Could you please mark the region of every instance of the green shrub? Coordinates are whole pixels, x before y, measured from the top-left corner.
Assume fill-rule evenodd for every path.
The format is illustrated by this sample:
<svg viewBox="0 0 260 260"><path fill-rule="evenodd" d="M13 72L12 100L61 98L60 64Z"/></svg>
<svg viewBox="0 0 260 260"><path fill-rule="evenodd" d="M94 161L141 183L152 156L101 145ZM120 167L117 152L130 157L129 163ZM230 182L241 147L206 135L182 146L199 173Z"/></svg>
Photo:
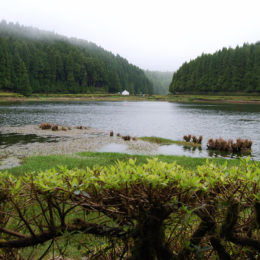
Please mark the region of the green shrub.
<svg viewBox="0 0 260 260"><path fill-rule="evenodd" d="M104 167L97 166L93 168L69 170L63 167L58 170L48 170L37 175L31 174L17 178L7 173L0 175L0 248L7 248L9 252L18 248L33 247L69 234L69 239L73 240L73 236L80 233L85 239L81 238L81 247L87 244L87 249L82 250L82 255L95 258L103 256L114 259L122 258L139 259L213 259L217 257L223 259L255 259L259 256L260 248L260 169L258 164L250 163L249 158L241 161L239 166L230 168L225 165L217 166L208 162L204 165L200 166L194 171L186 170L175 163L166 163L153 159L142 165L137 165L133 159L128 162L119 162L115 165ZM89 246L89 235L93 235L97 241L99 238L106 239L106 243L98 245L94 242Z"/></svg>

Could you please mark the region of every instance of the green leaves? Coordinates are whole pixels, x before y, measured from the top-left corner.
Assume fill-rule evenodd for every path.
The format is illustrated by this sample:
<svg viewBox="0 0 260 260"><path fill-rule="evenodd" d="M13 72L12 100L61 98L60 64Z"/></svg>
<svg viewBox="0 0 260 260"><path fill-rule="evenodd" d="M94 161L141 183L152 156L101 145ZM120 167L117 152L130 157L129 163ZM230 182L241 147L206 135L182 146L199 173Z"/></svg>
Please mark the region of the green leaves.
<svg viewBox="0 0 260 260"><path fill-rule="evenodd" d="M136 161L131 159L129 162L122 162L118 161L117 164L109 167L103 167L97 166L92 169L88 168L84 170L76 169L70 170L62 166L57 169L53 169L39 173L36 177L34 174L28 174L24 177L15 178L7 173L1 174L2 183L8 182L11 188L17 191L26 185L31 185L40 190L47 191L62 190L68 192L83 191L87 192L90 186L94 185L97 190L101 191L107 189L123 189L127 186L129 187L136 184L151 185L153 189L176 188L181 191L188 190L193 192L200 190L206 191L217 186L229 185L232 183L247 183L249 190L251 186L259 188L260 184L260 169L258 163L251 163L249 158L242 160L239 167L228 168L227 165L217 166L210 162L198 167L196 171L187 170L176 164L175 162L169 163L162 162L157 159L148 160L146 164L140 165L136 165Z"/></svg>
<svg viewBox="0 0 260 260"><path fill-rule="evenodd" d="M37 175L29 173L25 176L16 178L6 172L0 175L0 217L4 217L0 225L7 230L6 239L10 239L10 230L19 231L21 236L35 232L40 233L56 230L56 234L63 228L62 235L69 237L73 235L73 228L83 223L84 231L77 229L75 231L103 236L122 237L125 233L129 234L128 246L133 242L131 235L137 236L146 233L137 229L144 223L144 228L151 230L150 226L145 224L150 222L153 228L154 219L165 225L165 236L170 235L172 245L180 251L184 248L186 242L193 247L192 252L198 255L213 251L208 240L214 232L217 237L221 235L225 223L234 223L235 230L239 230L241 237L247 236L247 230L252 229L252 235L258 240L255 222L258 217L258 206L260 199L260 171L259 164L252 162L248 158L241 161L240 165L235 167L218 166L208 161L203 165L192 171L184 169L175 162L171 163L162 162L157 159L149 160L144 165L137 165L135 160L124 162L119 161L114 165L108 167L96 166L92 169L69 169L62 166L56 169L41 172ZM233 214L233 205L237 205L239 218L229 222L228 216ZM201 240L191 238L200 227L205 234ZM212 233L208 236L205 230L205 222ZM92 249L96 250L95 243L102 240L93 240ZM240 255L242 247L237 247ZM223 244L229 243L222 239ZM194 241L198 242L194 248ZM88 238L84 243L88 243ZM231 245L233 250L235 245ZM77 216L76 220L72 221Z"/></svg>

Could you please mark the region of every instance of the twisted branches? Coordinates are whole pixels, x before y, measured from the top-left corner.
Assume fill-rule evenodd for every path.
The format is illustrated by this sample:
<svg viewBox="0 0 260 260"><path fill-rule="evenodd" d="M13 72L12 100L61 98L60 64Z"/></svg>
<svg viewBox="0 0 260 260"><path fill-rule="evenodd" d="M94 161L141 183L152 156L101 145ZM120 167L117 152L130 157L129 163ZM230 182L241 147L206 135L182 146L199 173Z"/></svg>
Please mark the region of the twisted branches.
<svg viewBox="0 0 260 260"><path fill-rule="evenodd" d="M65 227L66 232L77 234L75 233L91 234L96 236L109 237L121 238L125 237L128 233L123 230L123 229L115 227L111 227L104 225L100 225L86 222L80 219L75 219L72 224L67 224ZM58 226L60 227L54 227L52 231L46 231L39 234L35 234L32 236L26 236L14 234L11 235L19 236L20 239L13 240L7 241L0 241L0 248L15 248L30 247L38 245L55 238L64 235L64 227ZM4 233L10 234L9 230L0 230Z"/></svg>

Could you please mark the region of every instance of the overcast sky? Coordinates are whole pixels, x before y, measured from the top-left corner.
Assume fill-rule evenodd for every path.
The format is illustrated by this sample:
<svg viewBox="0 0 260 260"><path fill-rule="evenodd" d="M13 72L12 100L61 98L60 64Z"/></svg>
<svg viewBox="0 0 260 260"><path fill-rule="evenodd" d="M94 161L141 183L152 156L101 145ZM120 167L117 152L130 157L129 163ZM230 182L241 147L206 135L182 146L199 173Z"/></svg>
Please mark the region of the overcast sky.
<svg viewBox="0 0 260 260"><path fill-rule="evenodd" d="M84 39L95 43L112 52L125 58L130 62L144 69L167 71L175 71L184 62L197 57L203 53L212 53L224 47L241 45L245 42L254 43L260 40L260 0L0 0L0 20L4 19L8 22L18 22L23 25L33 26L42 29L52 31L66 36Z"/></svg>

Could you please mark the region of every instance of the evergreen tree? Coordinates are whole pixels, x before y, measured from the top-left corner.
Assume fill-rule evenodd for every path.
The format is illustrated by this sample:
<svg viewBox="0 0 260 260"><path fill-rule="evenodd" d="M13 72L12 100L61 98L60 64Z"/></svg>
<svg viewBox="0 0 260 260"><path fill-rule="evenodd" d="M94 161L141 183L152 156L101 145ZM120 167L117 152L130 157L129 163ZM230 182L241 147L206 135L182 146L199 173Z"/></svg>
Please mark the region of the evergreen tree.
<svg viewBox="0 0 260 260"><path fill-rule="evenodd" d="M211 55L202 54L201 56L193 60L188 63L184 63L173 76L169 89L170 93L201 93L224 92L260 92L260 43L254 44L245 44L241 47L237 47L234 49L228 48L230 49L225 48Z"/></svg>
<svg viewBox="0 0 260 260"><path fill-rule="evenodd" d="M35 93L74 93L105 92L114 93L129 88L131 94L138 93L152 93L152 84L146 77L143 71L118 55L116 56L93 44L83 40L71 39L51 33L46 33L34 28L21 26L18 24L8 24L3 21L0 24L0 89L19 92L28 95L32 92Z"/></svg>
<svg viewBox="0 0 260 260"><path fill-rule="evenodd" d="M1 39L0 40L0 89L9 90L11 90L11 71L10 60L8 52L7 44L5 40Z"/></svg>

